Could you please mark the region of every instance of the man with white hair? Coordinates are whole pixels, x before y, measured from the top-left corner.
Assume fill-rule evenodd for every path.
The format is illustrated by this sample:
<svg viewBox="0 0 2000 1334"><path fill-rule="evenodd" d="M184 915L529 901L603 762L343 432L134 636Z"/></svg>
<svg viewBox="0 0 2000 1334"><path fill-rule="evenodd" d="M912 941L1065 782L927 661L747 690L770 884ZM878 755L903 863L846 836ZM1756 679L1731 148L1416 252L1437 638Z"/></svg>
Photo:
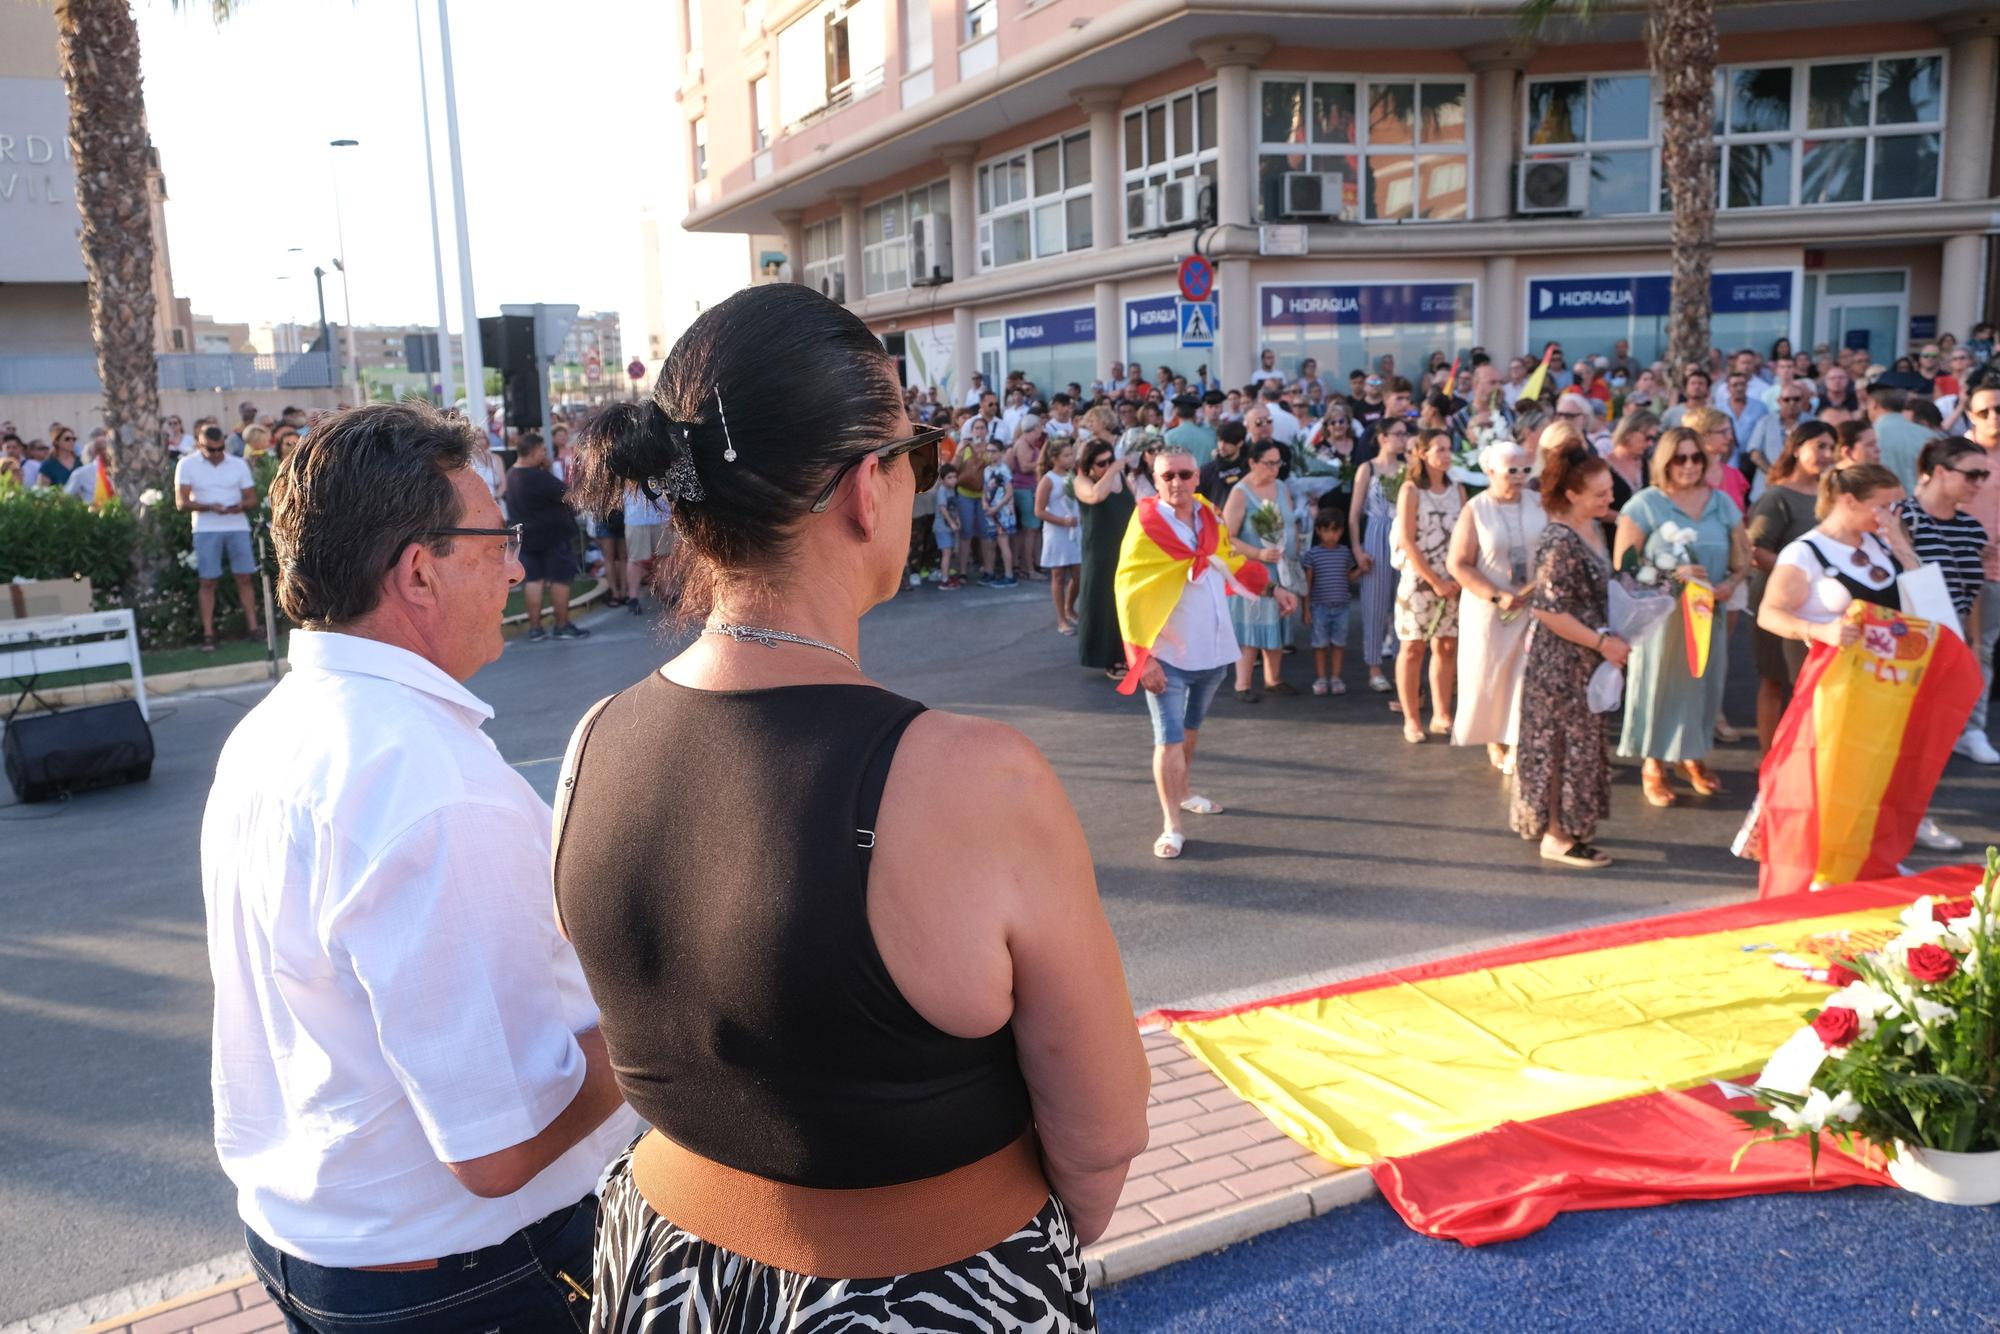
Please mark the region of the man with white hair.
<svg viewBox="0 0 2000 1334"><path fill-rule="evenodd" d="M110 458L108 444L102 429L94 434L85 449L82 462L69 476L63 485L65 494L88 503L95 503L99 474L99 459L103 460L106 480L109 485Z"/></svg>

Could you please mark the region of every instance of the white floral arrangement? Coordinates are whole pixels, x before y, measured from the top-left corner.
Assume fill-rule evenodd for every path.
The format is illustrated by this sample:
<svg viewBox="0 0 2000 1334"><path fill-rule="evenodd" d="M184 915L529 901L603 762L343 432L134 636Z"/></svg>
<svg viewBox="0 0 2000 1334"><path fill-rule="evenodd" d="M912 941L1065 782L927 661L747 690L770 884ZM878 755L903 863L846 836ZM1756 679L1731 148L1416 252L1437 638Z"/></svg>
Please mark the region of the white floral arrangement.
<svg viewBox="0 0 2000 1334"><path fill-rule="evenodd" d="M1689 551L1699 535L1695 528L1669 521L1660 527L1657 534L1664 546L1651 559L1641 558L1633 577L1640 583L1650 587L1664 582L1674 583L1674 572L1689 563Z"/></svg>

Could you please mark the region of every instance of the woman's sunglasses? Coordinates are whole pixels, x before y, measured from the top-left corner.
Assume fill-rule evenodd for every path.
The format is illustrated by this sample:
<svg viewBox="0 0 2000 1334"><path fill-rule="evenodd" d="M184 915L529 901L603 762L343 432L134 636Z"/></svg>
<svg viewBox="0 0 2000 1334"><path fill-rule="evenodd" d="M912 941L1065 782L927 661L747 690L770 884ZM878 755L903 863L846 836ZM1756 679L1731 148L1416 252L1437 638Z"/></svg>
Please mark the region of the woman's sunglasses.
<svg viewBox="0 0 2000 1334"><path fill-rule="evenodd" d="M1875 563L1864 551L1858 549L1850 554L1850 561L1856 568L1864 568L1870 580L1878 583L1888 578L1890 573Z"/></svg>
<svg viewBox="0 0 2000 1334"><path fill-rule="evenodd" d="M950 432L950 426L939 426L926 429L904 439L893 441L850 458L836 470L810 508L811 513L822 513L827 509L840 482L846 473L871 456L887 462L905 454L910 456L915 488L918 492L928 490L935 485L940 464L939 442Z"/></svg>
<svg viewBox="0 0 2000 1334"><path fill-rule="evenodd" d="M1978 468L1968 469L1949 468L1946 470L1954 472L1974 484L1984 483L1991 475L1991 469Z"/></svg>
<svg viewBox="0 0 2000 1334"><path fill-rule="evenodd" d="M1676 453L1670 461L1674 465L1678 466L1691 465L1706 465L1706 457L1700 454Z"/></svg>

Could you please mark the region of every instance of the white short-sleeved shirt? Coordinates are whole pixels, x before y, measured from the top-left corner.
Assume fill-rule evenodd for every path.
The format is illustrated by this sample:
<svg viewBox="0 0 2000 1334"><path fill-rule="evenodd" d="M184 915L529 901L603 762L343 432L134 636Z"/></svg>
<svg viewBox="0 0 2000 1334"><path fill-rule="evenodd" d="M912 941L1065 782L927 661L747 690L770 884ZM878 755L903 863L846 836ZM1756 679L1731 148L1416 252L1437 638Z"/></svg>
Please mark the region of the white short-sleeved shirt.
<svg viewBox="0 0 2000 1334"><path fill-rule="evenodd" d="M1227 608L1228 588L1220 559L1211 559L1200 577L1188 582L1152 649L1154 657L1184 671L1204 671L1235 662L1240 654ZM1197 549L1200 526L1214 521L1212 514L1198 504L1191 524L1183 524L1170 507L1162 502L1157 511L1189 549Z"/></svg>
<svg viewBox="0 0 2000 1334"><path fill-rule="evenodd" d="M658 526L666 524L670 518L669 502L663 497L655 502L634 486L626 491L623 506L623 517L625 526L628 530L635 527Z"/></svg>
<svg viewBox="0 0 2000 1334"><path fill-rule="evenodd" d="M1865 534L1860 548L1836 540L1816 530L1784 546L1776 558L1776 565L1797 568L1806 575L1807 597L1794 613L1814 625L1837 620L1842 613L1827 606L1820 596L1821 579L1832 577L1832 571L1837 571L1872 589L1886 589L1894 583L1902 566L1879 538ZM1853 565L1852 556L1859 549L1870 558L1873 568L1887 571L1886 577L1879 580L1869 577L1870 566Z"/></svg>
<svg viewBox="0 0 2000 1334"><path fill-rule="evenodd" d="M180 459L175 468L175 486L190 486L193 500L200 504L234 505L242 503L244 491L256 485L249 464L242 457L225 454L220 463L211 464L203 454L196 453ZM192 516L192 531L196 534L250 531L250 519L245 513L225 514L198 510Z"/></svg>
<svg viewBox="0 0 2000 1334"><path fill-rule="evenodd" d="M278 1249L323 1266L352 1267L428 1259L486 1247L591 1192L604 1167L636 1133L636 1116L622 1109L514 1194L494 1200L473 1195L443 1164L479 1158L534 1138L565 1109L583 1083L586 1061L574 1035L597 1025L597 1013L573 951L554 925L550 871L551 812L480 729L492 710L435 666L411 652L366 638L299 630L290 640L291 673L237 727L221 752L201 831L202 874L215 998L212 1069L216 1146L247 1226Z"/></svg>

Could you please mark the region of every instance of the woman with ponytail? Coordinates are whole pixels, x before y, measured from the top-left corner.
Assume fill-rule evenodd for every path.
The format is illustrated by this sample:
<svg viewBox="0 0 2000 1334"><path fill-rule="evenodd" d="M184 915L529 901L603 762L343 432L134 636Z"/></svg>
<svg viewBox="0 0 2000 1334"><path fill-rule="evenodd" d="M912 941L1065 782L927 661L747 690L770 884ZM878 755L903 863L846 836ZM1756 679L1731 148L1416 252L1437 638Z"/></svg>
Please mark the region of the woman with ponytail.
<svg viewBox="0 0 2000 1334"><path fill-rule="evenodd" d="M668 356L650 402L607 410L587 432L574 483L585 503L602 510L632 485L671 500L684 613L702 628L679 656L586 714L566 755L556 814L555 907L601 1009L603 1034L625 1098L653 1128L607 1171L598 1225L592 1329L930 1328L943 1310L968 1327L1095 1328L1081 1248L1105 1230L1132 1157L1145 1147L1148 1070L1080 825L1046 759L1021 733L995 722L930 710L881 688L862 669L861 615L902 587L915 494L936 482L941 428L914 429L882 344L852 312L801 285L750 287L700 315ZM931 794L949 788L1014 836L975 859L927 812Z"/></svg>

